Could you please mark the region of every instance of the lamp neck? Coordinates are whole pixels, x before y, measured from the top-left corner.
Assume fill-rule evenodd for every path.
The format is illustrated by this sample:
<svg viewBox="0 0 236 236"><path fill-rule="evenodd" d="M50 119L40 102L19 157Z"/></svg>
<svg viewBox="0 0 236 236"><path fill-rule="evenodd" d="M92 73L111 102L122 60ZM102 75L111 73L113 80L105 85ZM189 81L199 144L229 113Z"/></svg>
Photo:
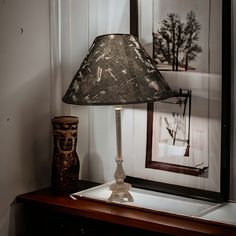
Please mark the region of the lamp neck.
<svg viewBox="0 0 236 236"><path fill-rule="evenodd" d="M115 106L115 110L116 120L116 132L117 148L117 159L122 160L122 143L121 139L122 141L121 134L121 113L122 107L120 106Z"/></svg>

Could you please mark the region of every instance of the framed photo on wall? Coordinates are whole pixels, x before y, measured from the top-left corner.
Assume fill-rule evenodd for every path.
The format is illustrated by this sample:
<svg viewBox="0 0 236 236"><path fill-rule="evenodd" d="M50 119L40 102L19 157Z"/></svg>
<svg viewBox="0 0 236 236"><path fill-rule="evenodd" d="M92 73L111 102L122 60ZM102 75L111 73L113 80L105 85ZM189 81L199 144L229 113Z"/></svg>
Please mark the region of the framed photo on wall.
<svg viewBox="0 0 236 236"><path fill-rule="evenodd" d="M173 97L162 102L148 103L147 108L147 123L146 152L144 164L144 172L148 173L148 179L138 175L127 177L127 181L138 187L220 202L228 199L229 189L230 126L230 69L230 0L130 0L131 13L130 26L131 34L137 36L147 51L153 58L156 66L175 93ZM153 178L149 173L153 173Z"/></svg>

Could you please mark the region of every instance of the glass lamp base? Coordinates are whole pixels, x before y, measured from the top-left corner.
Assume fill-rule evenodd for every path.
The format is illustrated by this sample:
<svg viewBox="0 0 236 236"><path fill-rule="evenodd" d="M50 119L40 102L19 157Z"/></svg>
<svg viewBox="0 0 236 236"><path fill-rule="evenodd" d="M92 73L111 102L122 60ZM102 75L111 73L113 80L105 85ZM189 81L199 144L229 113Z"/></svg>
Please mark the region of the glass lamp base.
<svg viewBox="0 0 236 236"><path fill-rule="evenodd" d="M129 191L129 190L131 187L131 185L127 183L117 184L119 183L115 183L110 186L110 189L112 192L111 196L108 199L109 202L113 201L124 202L128 201L129 202L133 202L134 200Z"/></svg>

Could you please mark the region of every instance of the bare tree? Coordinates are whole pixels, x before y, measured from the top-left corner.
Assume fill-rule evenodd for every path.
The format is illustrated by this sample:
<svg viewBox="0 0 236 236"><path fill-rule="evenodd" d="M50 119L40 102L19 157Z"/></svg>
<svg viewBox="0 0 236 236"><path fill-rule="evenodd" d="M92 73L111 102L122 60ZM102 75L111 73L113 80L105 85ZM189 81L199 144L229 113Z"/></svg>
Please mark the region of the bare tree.
<svg viewBox="0 0 236 236"><path fill-rule="evenodd" d="M187 71L188 70L189 62L195 60L196 60L197 54L202 52L202 48L197 44L197 42L199 39L199 34L201 29L201 25L200 24L197 20L194 12L192 11L190 11L187 15L186 20L187 20L184 32L186 36L186 42L184 50L184 57L185 71Z"/></svg>
<svg viewBox="0 0 236 236"><path fill-rule="evenodd" d="M170 41L169 35L164 32L160 34L158 31L158 33L154 33L153 31L153 42L154 44L153 57L155 60L159 60L162 62L168 61L168 64L172 64L170 44L171 44L171 39Z"/></svg>
<svg viewBox="0 0 236 236"><path fill-rule="evenodd" d="M162 21L162 25L159 30L156 31L158 32L153 34L154 40L154 46L156 50L154 50L154 59L158 59L162 62L167 60L168 64L172 64L172 65L174 69L174 64L173 53L175 50L175 28L176 22L175 24L176 19L176 15L173 13L167 14L167 18Z"/></svg>
<svg viewBox="0 0 236 236"><path fill-rule="evenodd" d="M189 62L195 60L198 54L202 51L201 47L197 43L199 36L201 26L196 19L195 14L192 10L191 12L187 14L186 20L186 24L182 23L178 14L174 13L169 13L166 18L162 20L162 25L157 31L157 33L153 33L153 46L154 44L153 56L155 60L157 59L162 62L166 62L170 65L172 65L172 71L178 71L180 62L185 65L185 70L189 69L188 68ZM180 55L184 55L181 61L180 59Z"/></svg>
<svg viewBox="0 0 236 236"><path fill-rule="evenodd" d="M177 33L176 31L177 36L175 37L177 37L176 44L176 50L175 59L176 57L175 66L175 70L178 71L179 63L179 53L183 50L184 46L185 38L184 29L184 25L178 18L177 25Z"/></svg>

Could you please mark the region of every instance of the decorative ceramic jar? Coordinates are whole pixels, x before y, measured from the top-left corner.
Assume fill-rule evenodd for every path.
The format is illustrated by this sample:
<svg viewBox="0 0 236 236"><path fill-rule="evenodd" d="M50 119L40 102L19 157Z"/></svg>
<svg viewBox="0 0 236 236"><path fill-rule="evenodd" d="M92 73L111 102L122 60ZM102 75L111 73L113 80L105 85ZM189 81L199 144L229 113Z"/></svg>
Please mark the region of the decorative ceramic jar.
<svg viewBox="0 0 236 236"><path fill-rule="evenodd" d="M78 188L79 174L80 165L78 156L76 151L77 137L78 118L73 116L57 116L52 119L52 123L54 144L53 153L51 182L53 191L57 193L69 193L74 191Z"/></svg>

